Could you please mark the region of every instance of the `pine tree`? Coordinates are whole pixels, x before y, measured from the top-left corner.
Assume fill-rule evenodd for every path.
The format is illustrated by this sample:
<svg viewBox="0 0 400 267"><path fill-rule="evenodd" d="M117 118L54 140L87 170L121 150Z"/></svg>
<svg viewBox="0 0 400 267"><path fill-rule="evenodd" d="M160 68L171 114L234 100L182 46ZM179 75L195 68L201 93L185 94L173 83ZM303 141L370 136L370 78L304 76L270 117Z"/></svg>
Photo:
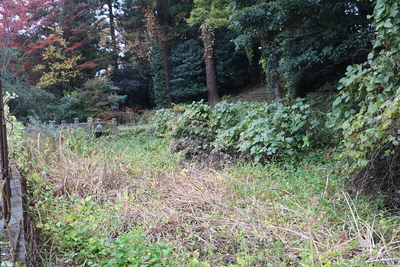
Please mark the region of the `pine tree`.
<svg viewBox="0 0 400 267"><path fill-rule="evenodd" d="M203 61L204 48L202 47L201 40L197 39L191 39L175 47L171 52L170 60L172 66L171 77L172 75L171 84L171 91L177 104L184 102L189 103L193 101L198 101L205 98L207 93L206 78L204 74L205 70L204 59Z"/></svg>
<svg viewBox="0 0 400 267"><path fill-rule="evenodd" d="M170 105L170 101L169 92L165 82L165 70L164 65L162 59L162 55L160 49L156 46L154 52L153 50L152 61L152 65L153 87L153 91L157 108L165 108Z"/></svg>

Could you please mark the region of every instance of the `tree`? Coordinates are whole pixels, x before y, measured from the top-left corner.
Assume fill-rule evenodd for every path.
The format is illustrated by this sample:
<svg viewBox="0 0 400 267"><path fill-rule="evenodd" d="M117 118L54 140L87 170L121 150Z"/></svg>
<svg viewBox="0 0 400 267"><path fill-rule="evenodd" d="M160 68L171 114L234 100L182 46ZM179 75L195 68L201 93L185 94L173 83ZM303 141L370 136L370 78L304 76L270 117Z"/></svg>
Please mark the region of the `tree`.
<svg viewBox="0 0 400 267"><path fill-rule="evenodd" d="M171 102L170 101L169 91L166 83L165 76L166 76L165 71L165 66L162 59L162 53L157 45L152 52L152 65L153 87L153 92L155 99L155 103L158 108L165 108L169 106Z"/></svg>
<svg viewBox="0 0 400 267"><path fill-rule="evenodd" d="M113 69L116 70L119 68L119 59L120 49L118 44L120 40L119 36L118 23L118 17L121 15L116 11L120 11L120 2L113 0L98 0L94 2L97 3L97 11L98 13L96 17L99 19L99 25L102 33L103 45L108 51L109 57L109 61Z"/></svg>
<svg viewBox="0 0 400 267"><path fill-rule="evenodd" d="M63 96L65 86L62 84L68 84L71 78L77 77L81 75L80 71L77 67L77 62L81 57L80 55L74 56L67 56L68 43L62 38L62 30L56 28L54 33L42 40L30 45L31 51L40 52L41 61L30 69L38 78L37 82L35 85L41 88L50 90L58 95ZM25 56L29 56L31 54L25 54Z"/></svg>
<svg viewBox="0 0 400 267"><path fill-rule="evenodd" d="M204 75L205 69L203 57L204 49L200 39L191 39L183 43L178 45L172 50L170 55L171 69L171 93L177 103L189 103L201 100L205 98L207 93L206 80Z"/></svg>
<svg viewBox="0 0 400 267"><path fill-rule="evenodd" d="M73 1L65 2L59 16L62 17L62 22L63 38L69 43L68 52L69 55L81 55L81 57L77 63L77 68L81 70L84 78L92 79L99 70L107 68L113 60L111 53L104 48L100 42L101 40L101 33L103 25L101 24L104 19L99 11L101 5L95 1ZM78 87L82 84L82 80L78 78L72 86Z"/></svg>
<svg viewBox="0 0 400 267"><path fill-rule="evenodd" d="M287 88L289 94L295 97L303 95L307 92L315 90L328 82L337 82L349 64L363 62L372 48L373 30L371 26L371 20L366 17L372 13L372 5L369 1L347 0L334 1L294 0L279 0L275 1L259 1L245 5L245 1L234 1L236 7L230 20L230 29L236 32L239 36L234 41L239 48L248 49L256 47L262 51L261 62L271 91L277 98L284 93L282 89Z"/></svg>
<svg viewBox="0 0 400 267"><path fill-rule="evenodd" d="M163 0L130 0L125 2L123 16L121 20L121 24L124 31L125 53L124 61L125 67L131 68L138 64L142 66L146 61L151 67L151 71L153 79L152 86L152 91L156 103L162 103L162 107L175 101L171 92L171 69L169 59L171 44L177 45L187 38L188 27L184 19L190 12L192 5L192 1L178 0L169 1Z"/></svg>
<svg viewBox="0 0 400 267"><path fill-rule="evenodd" d="M150 51L152 47L150 43L149 36L146 27L146 20L145 13L140 3L136 3L136 1L130 0L126 0L122 8L122 14L119 21L121 27L123 31L122 37L123 47L123 52L122 63L123 67L131 67L137 64L141 65L145 62L150 63L150 56L148 52Z"/></svg>
<svg viewBox="0 0 400 267"><path fill-rule="evenodd" d="M204 54L206 70L206 75L208 94L208 101L210 106L213 107L218 103L219 99L216 78L216 71L214 57L214 29L223 26L227 26L230 12L228 8L228 2L224 0L194 0L194 9L192 10L190 18L187 20L190 25L200 25L204 44Z"/></svg>
<svg viewBox="0 0 400 267"><path fill-rule="evenodd" d="M58 119L70 120L77 118L84 120L90 117L106 119L112 117L112 109L111 105L119 105L118 100L123 101L124 97L110 98L110 84L107 78L95 78L86 80L84 84L79 88L60 99L62 109L64 110L63 117Z"/></svg>
<svg viewBox="0 0 400 267"><path fill-rule="evenodd" d="M16 116L20 122L26 123L33 118L43 122L46 122L55 119L64 119L65 110L60 110L60 98L53 94L44 90L35 87L16 79L12 79L7 81L6 91L15 96L9 100L8 105L10 109L10 112Z"/></svg>
<svg viewBox="0 0 400 267"><path fill-rule="evenodd" d="M190 39L181 44L175 46L171 51L169 60L171 64L171 93L177 103L189 103L207 98L207 92L205 72L205 63L203 59L204 51L204 46L199 38L194 39ZM226 94L230 94L244 86L247 81L247 66L246 57L243 51L237 51L231 41L234 36L227 32L226 28L220 28L215 31L216 38L215 43L215 53L216 81L219 88L219 93Z"/></svg>
<svg viewBox="0 0 400 267"><path fill-rule="evenodd" d="M137 63L135 66L129 67L127 66L112 72L110 76L111 80L115 83L113 84L120 89L118 92L119 95L128 95L125 103L128 107L151 108L155 104L151 101L150 88L151 79L150 74L149 67L146 62L140 62L144 64Z"/></svg>
<svg viewBox="0 0 400 267"><path fill-rule="evenodd" d="M31 102L40 97L47 98L49 104L56 104L61 96L68 95L74 95L74 91L84 94L81 87L85 80L93 78L101 68L106 68L115 57L109 55L113 53L118 54L115 48L111 52L107 51L107 47L101 45L100 28L108 23L101 23L106 21L100 11L104 6L110 8L110 1L77 1L51 0L47 1L39 0L24 0L8 1L0 1L0 52L2 56L0 59L2 75L7 78L6 87L11 90L21 92L33 98ZM25 107L26 97L21 97L13 101L13 106L18 113L25 117L34 114L44 117L42 113L33 108L24 112L19 109ZM36 92L36 88L26 86L18 89L26 80L37 87L52 92L53 98L44 92ZM108 34L114 42L116 38L115 32ZM113 10L107 10L108 17L114 16ZM26 88L32 90L32 94L28 93ZM48 116L54 113L49 111ZM111 23L114 26L113 19Z"/></svg>
<svg viewBox="0 0 400 267"><path fill-rule="evenodd" d="M235 45L232 41L236 36L231 32L228 31L226 27L222 27L215 30L215 54L214 52L216 71L216 76L219 95L228 95L237 92L248 84L252 82L248 72L252 72L254 70L249 69L249 63L246 57L245 51L239 49L235 49Z"/></svg>
<svg viewBox="0 0 400 267"><path fill-rule="evenodd" d="M93 1L69 1L67 2L60 2L58 8L52 11L52 16L47 18L47 23L52 26L43 26L36 38L32 38L31 44L24 46L23 63L24 70L17 75L23 75L28 79L31 84L35 85L39 83L43 85L44 78L39 82L42 75L40 68L49 63L49 58L45 59L43 57L44 49L53 49L48 45L52 45L67 58L73 60L69 62L65 61L67 65L73 63L75 71L79 72L83 75L70 75L67 84L64 80L62 83L55 84L47 88L51 91L62 96L65 90L72 91L81 86L85 79L92 79L98 71L107 67L110 61L107 57L107 52L100 46L99 24L101 20L96 17L96 10L98 7ZM55 29L59 29L58 33Z"/></svg>
<svg viewBox="0 0 400 267"><path fill-rule="evenodd" d="M55 7L61 2L58 0L49 1L35 0L4 0L0 2L0 42L5 46L12 46L21 47L28 38L36 34L39 29L44 25L49 25L49 17L53 17L51 13L56 9Z"/></svg>
<svg viewBox="0 0 400 267"><path fill-rule="evenodd" d="M160 108L165 108L171 103L170 98L169 90L170 86L170 77L169 64L166 58L166 54L165 50L166 42L160 42L163 37L160 31L160 27L159 22L157 19L157 12L155 9L156 2L154 1L146 6L145 14L146 20L146 28L149 34L150 39L153 45L151 53L151 61L153 81L153 92L155 99L156 106Z"/></svg>
<svg viewBox="0 0 400 267"><path fill-rule="evenodd" d="M43 26L50 25L53 17L53 12L61 0L44 1L40 0L31 0L27 1L23 0L4 0L0 2L0 49L2 50L2 54L0 66L2 75L6 75L10 67L12 72L19 71L19 68L14 65L18 62L17 61L14 54L17 53L36 38Z"/></svg>
<svg viewBox="0 0 400 267"><path fill-rule="evenodd" d="M151 71L152 52L154 45L150 38L149 32L146 25L147 21L144 7L147 5L147 1L131 0L126 0L122 6L122 10L118 20L118 25L121 30L121 36L122 50L123 54L120 58L120 68L111 73L110 78L119 89L118 94L127 95L126 106L131 107L150 108L154 106L154 102L151 95Z"/></svg>

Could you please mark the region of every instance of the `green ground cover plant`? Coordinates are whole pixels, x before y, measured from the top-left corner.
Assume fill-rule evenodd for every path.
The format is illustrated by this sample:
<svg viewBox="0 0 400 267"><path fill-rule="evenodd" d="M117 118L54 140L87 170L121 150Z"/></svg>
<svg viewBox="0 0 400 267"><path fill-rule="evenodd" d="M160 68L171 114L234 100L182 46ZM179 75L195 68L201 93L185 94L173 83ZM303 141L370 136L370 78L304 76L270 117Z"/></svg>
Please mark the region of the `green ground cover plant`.
<svg viewBox="0 0 400 267"><path fill-rule="evenodd" d="M170 149L171 135L159 137L152 127L124 127L118 137L93 138L85 133L62 132L55 136L32 131L23 139L25 150L19 164L27 179L29 196L28 255L30 266L395 266L399 264L399 217L397 212L387 213L367 200L351 199L344 188L347 177L340 172L342 166L333 160L332 150L318 150L306 153L294 160L288 156L264 165L244 161L218 168L193 160L186 160L184 153L176 153ZM201 103L194 114L202 114ZM234 105L226 105L232 109Z"/></svg>
<svg viewBox="0 0 400 267"><path fill-rule="evenodd" d="M188 147L192 146L191 149L186 149L188 153L197 154L199 150L226 153L233 156L241 155L257 162L264 162L272 158L304 152L316 146L320 140L330 138L326 135L322 136L320 129L325 127L317 117L321 115L311 110L309 104L303 99L297 99L293 101L270 103L229 103L225 101L219 103L212 109L204 102L195 102L188 106L183 113L167 109L159 110L154 118L155 132L161 136L170 134L176 139L190 139Z"/></svg>

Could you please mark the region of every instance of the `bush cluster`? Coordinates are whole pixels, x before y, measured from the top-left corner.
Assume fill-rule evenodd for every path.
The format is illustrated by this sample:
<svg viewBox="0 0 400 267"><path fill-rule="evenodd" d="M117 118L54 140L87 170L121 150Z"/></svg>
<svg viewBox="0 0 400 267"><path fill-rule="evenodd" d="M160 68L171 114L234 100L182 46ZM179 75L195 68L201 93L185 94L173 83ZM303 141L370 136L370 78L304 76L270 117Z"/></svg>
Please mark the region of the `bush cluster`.
<svg viewBox="0 0 400 267"><path fill-rule="evenodd" d="M195 102L188 106L184 112L173 109L167 109L159 110L154 117L155 132L159 135L170 135L179 140L196 140L196 150L217 151L237 157L239 155L252 158L256 162L262 162L270 158L306 151L316 146L320 140L327 137L318 136L324 126L320 123L324 121L315 118L320 115L310 109L310 105L306 103L304 99L298 99L290 103L283 103L279 102L270 104L266 103L235 103L221 102L212 109L204 102Z"/></svg>
<svg viewBox="0 0 400 267"><path fill-rule="evenodd" d="M35 87L6 80L4 88L4 91L9 93L13 96L8 103L11 113L15 115L19 120L25 124L32 120L44 122L48 121L55 120L59 123L62 120L73 121L74 117L85 121L89 117L108 119L114 117L121 104L126 100L127 96L111 94L111 90L114 86L106 79L100 78L96 78L87 81L79 88L72 92L68 93L61 97Z"/></svg>

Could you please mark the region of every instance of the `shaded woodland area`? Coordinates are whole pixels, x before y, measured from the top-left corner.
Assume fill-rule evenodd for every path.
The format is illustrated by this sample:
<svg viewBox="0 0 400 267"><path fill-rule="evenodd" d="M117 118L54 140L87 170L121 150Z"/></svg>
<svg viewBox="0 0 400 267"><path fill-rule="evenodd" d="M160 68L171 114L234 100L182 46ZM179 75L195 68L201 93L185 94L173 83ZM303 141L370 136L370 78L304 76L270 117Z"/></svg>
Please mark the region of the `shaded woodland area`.
<svg viewBox="0 0 400 267"><path fill-rule="evenodd" d="M110 118L116 112L127 108L140 109L158 108L205 99L213 106L226 95L235 95L245 88L266 82L272 101L287 97L302 97L323 87L333 91L343 76L348 65L364 62L373 45L374 35L372 20L367 16L372 14L374 3L370 1L310 1L296 0L262 1L221 0L209 1L171 0L127 0L65 1L20 0L1 2L1 73L5 86L5 91L19 95L9 102L11 109L22 122L33 116L42 121L92 117Z"/></svg>

